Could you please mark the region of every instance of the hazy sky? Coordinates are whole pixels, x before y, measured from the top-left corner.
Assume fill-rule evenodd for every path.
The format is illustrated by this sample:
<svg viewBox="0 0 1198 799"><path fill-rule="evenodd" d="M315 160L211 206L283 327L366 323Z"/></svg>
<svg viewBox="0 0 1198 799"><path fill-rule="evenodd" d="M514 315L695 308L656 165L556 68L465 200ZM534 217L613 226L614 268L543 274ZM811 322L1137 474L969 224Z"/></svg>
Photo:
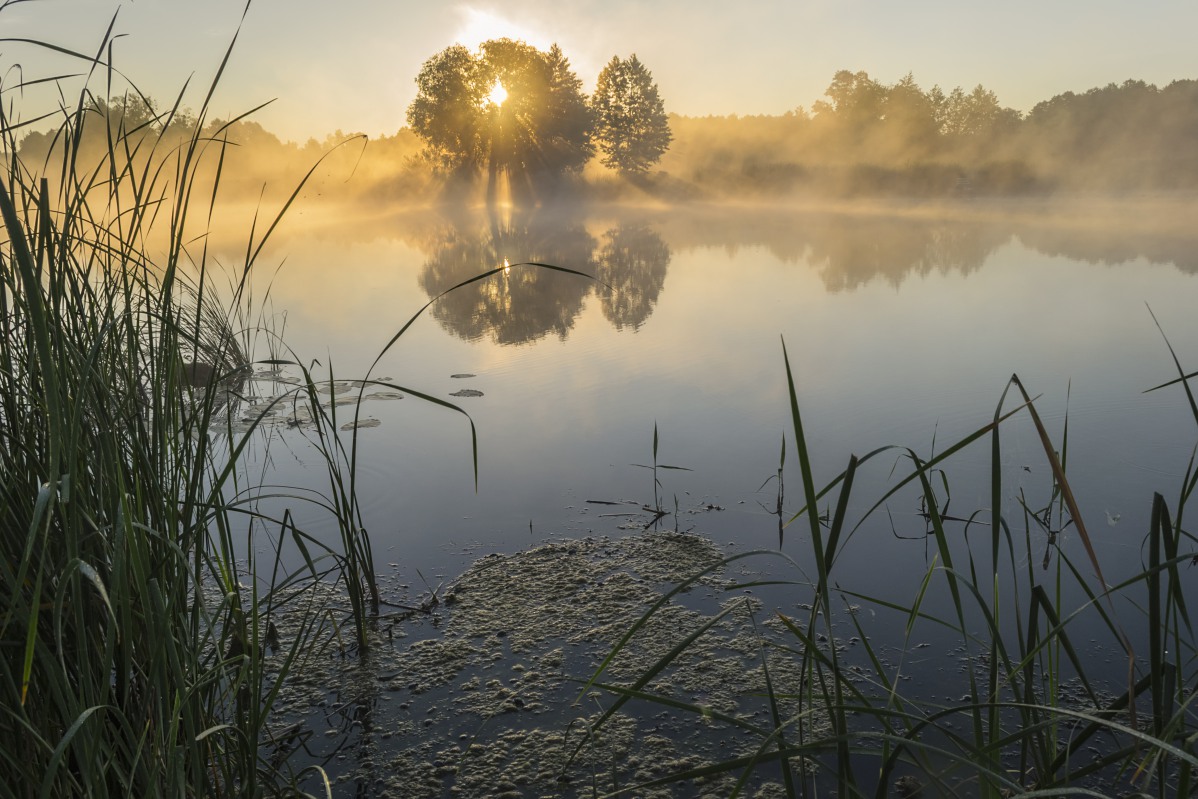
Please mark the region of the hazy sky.
<svg viewBox="0 0 1198 799"><path fill-rule="evenodd" d="M225 117L272 99L276 102L253 118L283 137L300 141L338 129L388 135L402 126L422 61L456 41L474 48L481 40L506 35L543 47L559 42L589 92L600 68L613 55L635 53L653 71L669 111L685 114L778 114L819 100L837 69L865 70L876 80L891 84L910 71L923 88L983 85L997 93L1002 103L1025 111L1043 98L1134 78L1162 85L1178 78L1198 78L1198 0L720 0L519 0L464 2L437 0L253 0L213 108ZM197 107L241 18L245 0L35 0L13 3L0 0L0 38L28 36L92 52L116 12L116 65L152 97L166 102L194 75L186 104ZM5 90L16 81L13 63L21 63L26 79L79 67L14 42L0 42L0 72ZM5 91L5 108L22 100Z"/></svg>

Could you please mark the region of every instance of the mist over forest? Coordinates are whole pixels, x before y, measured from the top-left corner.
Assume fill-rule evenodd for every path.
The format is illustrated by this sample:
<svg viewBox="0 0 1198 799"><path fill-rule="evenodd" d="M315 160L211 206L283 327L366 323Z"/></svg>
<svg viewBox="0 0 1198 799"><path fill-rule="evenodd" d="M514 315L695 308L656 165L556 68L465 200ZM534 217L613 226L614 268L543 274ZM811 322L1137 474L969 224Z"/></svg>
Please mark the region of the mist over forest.
<svg viewBox="0 0 1198 799"><path fill-rule="evenodd" d="M664 143L650 160L630 168L614 159L585 122L597 118L601 87L586 96L559 49L544 54L520 42L485 42L477 55L450 47L430 60L418 80L422 93L408 111L409 124L390 135L370 137L338 130L301 144L283 141L251 118L202 122L202 137L224 153L199 173L210 183L219 171L222 196L282 200L315 164L303 194L375 208L482 200L500 172L526 187L516 199L536 204L565 197L612 202L749 202L823 199L1100 196L1189 193L1198 189L1198 80L1177 80L1161 88L1136 79L1045 99L1025 114L1007 107L987 88L923 89L910 74L889 85L863 72L836 72L821 100L780 115L686 117L668 113ZM72 158L78 172L100 161L112 134L125 135L138 160L170 159L193 134L198 121L187 109L166 109L153 99L130 94L91 102L79 150L65 153L55 132L30 132L18 148L26 168L58 175ZM427 76L432 69L474 70L472 86L457 85L453 109L418 112L420 100L444 91L445 76ZM556 123L544 115L563 96L574 140L540 134ZM485 94L500 79L512 85L512 100L488 105ZM529 63L537 65L540 85L528 78ZM441 140L429 133L430 121L442 125ZM522 108L516 93L522 82L528 87Z"/></svg>

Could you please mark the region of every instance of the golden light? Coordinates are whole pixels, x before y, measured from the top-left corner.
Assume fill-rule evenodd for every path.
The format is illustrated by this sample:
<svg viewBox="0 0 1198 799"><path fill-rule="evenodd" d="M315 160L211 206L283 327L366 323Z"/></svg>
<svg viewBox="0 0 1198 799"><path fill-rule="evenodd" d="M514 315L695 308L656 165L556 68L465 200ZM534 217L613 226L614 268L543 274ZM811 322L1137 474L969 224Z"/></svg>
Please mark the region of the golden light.
<svg viewBox="0 0 1198 799"><path fill-rule="evenodd" d="M496 81L488 97L490 102L498 106L502 105L508 96L508 93L499 80Z"/></svg>
<svg viewBox="0 0 1198 799"><path fill-rule="evenodd" d="M503 265L505 275L510 273L511 266L509 260L505 257Z"/></svg>
<svg viewBox="0 0 1198 799"><path fill-rule="evenodd" d="M539 31L492 12L468 6L458 7L461 24L454 37L455 41L471 49L476 49L483 41L505 38L526 42L542 50L548 50L554 39Z"/></svg>

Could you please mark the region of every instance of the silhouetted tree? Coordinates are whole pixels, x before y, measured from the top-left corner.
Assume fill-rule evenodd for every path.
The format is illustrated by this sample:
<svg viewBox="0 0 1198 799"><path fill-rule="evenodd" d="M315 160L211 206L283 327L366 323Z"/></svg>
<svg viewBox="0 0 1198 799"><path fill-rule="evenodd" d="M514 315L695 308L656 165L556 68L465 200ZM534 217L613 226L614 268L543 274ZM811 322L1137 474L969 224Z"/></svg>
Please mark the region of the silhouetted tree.
<svg viewBox="0 0 1198 799"><path fill-rule="evenodd" d="M556 123L544 131L539 149L542 161L551 172L558 173L580 170L590 159L595 150L592 140L593 116L580 80L571 69L569 61L555 43L544 56L550 69L545 114Z"/></svg>
<svg viewBox="0 0 1198 799"><path fill-rule="evenodd" d="M816 102L813 106L817 131L822 139L817 146L829 156L855 160L864 154L869 161L879 160L870 139L881 134L881 125L885 115L886 87L874 80L864 71L839 70L825 93L829 100Z"/></svg>
<svg viewBox="0 0 1198 799"><path fill-rule="evenodd" d="M909 120L913 123L924 124L932 120L932 106L928 95L916 84L913 73L909 72L895 84L887 88L883 107L886 120L890 121L898 119Z"/></svg>
<svg viewBox="0 0 1198 799"><path fill-rule="evenodd" d="M1020 118L1018 112L1001 106L995 93L978 84L968 95L959 87L955 88L943 102L941 118L941 132L948 135L965 136L990 135L1005 122L1016 121Z"/></svg>
<svg viewBox="0 0 1198 799"><path fill-rule="evenodd" d="M87 110L105 119L115 135L153 130L155 132L161 128L159 116L156 112L154 101L144 96L127 92L123 95L113 96L107 100L93 97Z"/></svg>
<svg viewBox="0 0 1198 799"><path fill-rule="evenodd" d="M1035 155L1037 165L1059 185L1082 190L1104 190L1179 189L1193 186L1198 173L1198 152L1194 143L1198 137L1198 82L1179 80L1162 89L1135 79L1079 93L1067 92L1035 105L1022 129L1021 148Z"/></svg>
<svg viewBox="0 0 1198 799"><path fill-rule="evenodd" d="M870 78L867 72L861 71L854 73L847 70L839 70L825 93L831 102L817 101L812 108L817 117L833 115L840 124L860 128L864 128L882 119L887 92L886 87Z"/></svg>
<svg viewBox="0 0 1198 799"><path fill-rule="evenodd" d="M426 145L430 158L443 167L456 169L481 165L486 152L482 130L486 121L483 111L487 95L490 91L483 64L462 45L454 45L438 53L426 61L416 79L418 92L407 112L408 123Z"/></svg>
<svg viewBox="0 0 1198 799"><path fill-rule="evenodd" d="M591 104L595 114L595 137L603 156L602 163L625 174L641 174L657 162L668 148L672 138L664 105L651 74L634 54L627 59L613 58L600 73Z"/></svg>
<svg viewBox="0 0 1198 799"><path fill-rule="evenodd" d="M916 83L912 74L908 73L897 83L886 89L882 107L884 118L883 129L889 139L890 149L898 158L909 159L915 156L925 156L935 149L938 130L932 99Z"/></svg>
<svg viewBox="0 0 1198 799"><path fill-rule="evenodd" d="M406 113L411 129L424 141L431 160L445 170L471 174L485 168L492 180L502 171L527 182L537 175L554 175L581 168L593 152L590 140L590 116L580 83L557 45L546 53L515 39L495 39L483 43L476 54L457 44L427 60L416 80L419 92ZM507 93L502 103L491 100L491 93L498 82Z"/></svg>

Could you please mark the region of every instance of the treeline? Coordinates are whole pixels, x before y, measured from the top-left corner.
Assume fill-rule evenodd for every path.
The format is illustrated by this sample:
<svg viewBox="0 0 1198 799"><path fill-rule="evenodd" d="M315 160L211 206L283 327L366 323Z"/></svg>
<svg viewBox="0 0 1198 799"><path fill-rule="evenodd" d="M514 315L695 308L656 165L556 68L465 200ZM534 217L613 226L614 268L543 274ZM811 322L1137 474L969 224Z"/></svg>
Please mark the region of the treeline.
<svg viewBox="0 0 1198 799"><path fill-rule="evenodd" d="M188 157L188 142L198 138L200 163L190 165L189 189L194 197L208 197L216 189L225 201L283 203L311 170L301 192L305 197L326 196L339 200L420 203L437 190L430 170L420 157L422 144L409 128L400 129L395 135L368 140L364 134L336 131L319 140L312 138L302 144L282 140L253 119L211 120L197 130L198 119L188 110L158 108L155 102L133 93L107 100L94 100L57 130L29 132L21 142L18 153L25 169L60 180L71 163L80 177L108 163L108 148L118 149L126 166L154 194L174 195L173 175L181 160ZM63 129L82 129L70 148L63 147Z"/></svg>
<svg viewBox="0 0 1198 799"><path fill-rule="evenodd" d="M933 196L1159 192L1198 189L1198 80L1178 80L1161 89L1138 80L1077 93L1068 92L1038 104L1026 115L1002 106L994 93L980 86L968 92L958 88L946 94L938 87L925 91L909 75L889 87L870 78L866 72L838 72L827 92L826 100L781 116L671 118L676 144L660 165L670 175L718 194L800 194Z"/></svg>
<svg viewBox="0 0 1198 799"><path fill-rule="evenodd" d="M980 86L970 91L920 88L910 74L892 85L881 84L864 72L836 74L823 101L779 116L668 117L672 142L653 172L631 178L593 161L561 189L585 197L731 200L781 198L1036 196L1091 193L1112 195L1198 191L1198 80L1178 80L1162 88L1138 81L1058 95L1023 114L1002 106L994 93ZM425 205L443 198L445 174L420 137L408 128L377 138L339 132L301 144L285 142L252 120L207 122L200 134L212 154L194 190L206 191L218 172L224 197L284 199L318 160L304 194L381 208L396 204ZM85 127L78 149L64 154L58 133L30 132L19 146L25 168L57 175L68 162L80 173L97 164L114 139L133 154L132 162L169 159L195 131L195 119L186 113L163 112L136 96L95 101L78 123Z"/></svg>

